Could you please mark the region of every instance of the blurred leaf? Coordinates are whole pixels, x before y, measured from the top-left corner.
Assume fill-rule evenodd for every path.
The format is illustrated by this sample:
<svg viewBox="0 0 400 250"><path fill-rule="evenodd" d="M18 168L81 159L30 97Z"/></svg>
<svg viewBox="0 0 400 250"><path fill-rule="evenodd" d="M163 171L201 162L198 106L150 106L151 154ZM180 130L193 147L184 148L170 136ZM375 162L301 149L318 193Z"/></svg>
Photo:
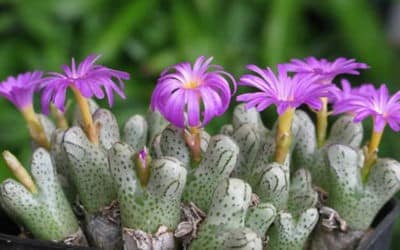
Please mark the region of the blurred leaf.
<svg viewBox="0 0 400 250"><path fill-rule="evenodd" d="M123 43L124 43L125 39L129 37L131 31L141 25L143 20L147 17L154 7L156 2L155 0L137 0L135 1L129 1L125 6L121 7L120 11L116 13L114 17L112 22L104 29L104 31L97 40L97 42L94 46L92 45L87 45L87 50L93 49L94 52L98 53L103 55L103 60L107 61L114 57L116 53Z"/></svg>
<svg viewBox="0 0 400 250"><path fill-rule="evenodd" d="M273 0L271 5L266 6L269 16L265 19L266 21L263 32L263 45L261 45L262 51L262 60L264 65L273 65L287 61L291 57L290 52L294 50L294 48L297 44L298 40L296 36L296 31L302 23L299 16L302 5L302 1L296 0Z"/></svg>
<svg viewBox="0 0 400 250"><path fill-rule="evenodd" d="M361 0L354 0L350 1L346 0L329 0L324 3L329 5L330 15L336 18L340 29L343 33L344 42L344 46L347 46L359 55L356 57L360 60L365 61L371 66L370 72L374 79L383 82L393 82L399 77L395 77L394 65L396 65L394 62L393 53L388 45L386 34L383 31L382 25L379 21L376 14L367 1Z"/></svg>

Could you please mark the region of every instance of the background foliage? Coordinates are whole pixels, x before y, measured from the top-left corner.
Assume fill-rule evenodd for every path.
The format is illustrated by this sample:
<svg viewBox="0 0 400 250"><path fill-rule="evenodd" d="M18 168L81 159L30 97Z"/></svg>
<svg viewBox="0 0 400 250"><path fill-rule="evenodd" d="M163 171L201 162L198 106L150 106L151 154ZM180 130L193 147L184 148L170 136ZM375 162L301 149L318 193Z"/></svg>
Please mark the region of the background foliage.
<svg viewBox="0 0 400 250"><path fill-rule="evenodd" d="M355 85L364 82L387 83L392 91L399 89L399 28L400 6L397 1L381 0L327 0L323 1L301 0L249 0L245 1L235 0L226 1L204 0L184 1L172 0L13 0L0 0L0 79L28 70L58 71L62 63L68 63L72 56L79 60L91 53L102 54L101 64L130 72L133 79L126 83L127 100L118 100L113 110L121 123L134 113L143 113L147 110L151 93L158 75L163 68L183 60L193 61L198 55L214 56L216 63L222 65L237 77L244 72L246 64L253 63L263 66L284 62L293 57L302 57L313 55L332 59L339 56L352 57L368 63L372 68L358 77L349 77ZM27 164L31 153L27 131L22 118L6 100L0 98L0 150L8 149L15 153ZM400 159L397 148L400 142L400 136L386 130L380 155ZM213 133L217 127L230 119L229 114L211 122L208 128ZM275 116L273 111L266 111L264 117L267 124L272 125ZM9 174L1 160L0 175L2 179ZM364 123L369 130L370 120ZM400 223L396 232L400 236Z"/></svg>

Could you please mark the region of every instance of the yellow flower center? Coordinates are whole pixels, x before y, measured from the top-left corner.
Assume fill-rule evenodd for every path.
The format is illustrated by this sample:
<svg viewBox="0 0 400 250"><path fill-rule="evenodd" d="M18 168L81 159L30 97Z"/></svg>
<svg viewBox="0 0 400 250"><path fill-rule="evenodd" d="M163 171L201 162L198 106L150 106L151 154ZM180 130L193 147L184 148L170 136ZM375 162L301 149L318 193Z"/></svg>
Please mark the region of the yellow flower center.
<svg viewBox="0 0 400 250"><path fill-rule="evenodd" d="M199 86L200 85L198 80L191 80L193 81L185 82L184 84L184 88L187 89L193 89Z"/></svg>

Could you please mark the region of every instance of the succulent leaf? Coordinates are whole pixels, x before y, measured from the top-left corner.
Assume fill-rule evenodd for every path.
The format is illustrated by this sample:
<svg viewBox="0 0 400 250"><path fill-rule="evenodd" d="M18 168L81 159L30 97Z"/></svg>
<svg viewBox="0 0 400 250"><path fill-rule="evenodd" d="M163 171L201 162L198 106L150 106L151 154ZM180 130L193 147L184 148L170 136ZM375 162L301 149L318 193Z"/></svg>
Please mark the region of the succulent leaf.
<svg viewBox="0 0 400 250"><path fill-rule="evenodd" d="M255 173L256 175L260 176L259 182L255 189L255 193L260 197L261 201L266 202L272 203L278 211L282 210L287 209L287 205L289 196L289 169L288 165L282 165L274 162L268 164L262 168L257 169Z"/></svg>
<svg viewBox="0 0 400 250"><path fill-rule="evenodd" d="M66 198L58 182L58 178L50 156L48 152L41 147L34 151L31 167L31 172L38 188L38 192L33 194L26 190L26 188L16 181L9 179L2 183L0 189L1 201L2 205L11 216L24 225L36 238L55 241L61 241L80 230L78 223Z"/></svg>
<svg viewBox="0 0 400 250"><path fill-rule="evenodd" d="M234 129L237 129L244 124L251 124L255 126L259 131L264 133L268 132L268 129L264 127L259 112L257 112L255 108L246 109L245 104L240 104L235 107L233 114L233 121L232 121Z"/></svg>
<svg viewBox="0 0 400 250"><path fill-rule="evenodd" d="M268 203L261 203L256 206L248 208L245 224L245 226L251 229L255 232L262 238L264 238L267 231L274 221L277 213L275 208L272 204Z"/></svg>
<svg viewBox="0 0 400 250"><path fill-rule="evenodd" d="M283 212L279 212L276 219L274 224L269 232L269 236L268 249L275 250L302 250L306 241L308 237L311 233L319 219L317 208L310 208L305 211L297 218L292 217L291 213Z"/></svg>
<svg viewBox="0 0 400 250"><path fill-rule="evenodd" d="M329 164L331 172L333 184L329 195L328 205L336 210L340 215L348 224L351 229L358 230L367 230L375 216L383 206L400 188L400 163L391 159L379 159L370 173L366 184L362 184L359 163L359 153L350 147L342 145L331 145L327 150L327 160Z"/></svg>
<svg viewBox="0 0 400 250"><path fill-rule="evenodd" d="M314 154L317 148L316 141L316 134L315 127L312 121L309 116L305 112L300 110L296 110L293 120L292 125L292 129L293 141L292 145L293 149L292 156L292 165L296 166L291 170L293 171L301 167L312 165L313 163Z"/></svg>
<svg viewBox="0 0 400 250"><path fill-rule="evenodd" d="M235 165L239 151L239 149L235 142L229 137L222 135L217 135L212 137L207 149L199 166L190 173L189 174L187 184L183 196L185 202L194 202L198 207L204 211L207 211L211 203L213 192L220 182L230 175Z"/></svg>
<svg viewBox="0 0 400 250"><path fill-rule="evenodd" d="M70 165L70 175L73 182L77 189L80 201L86 210L90 213L98 212L102 208L109 205L116 197L116 193L111 176L110 177L109 167L105 151L103 149L100 145L95 145L90 142L80 127L72 127L65 132L63 144L65 150L67 154Z"/></svg>
<svg viewBox="0 0 400 250"><path fill-rule="evenodd" d="M155 137L163 131L168 125L169 124L167 120L161 115L159 111L155 110L157 111L149 111L146 117L147 122L148 126L148 142L151 143Z"/></svg>
<svg viewBox="0 0 400 250"><path fill-rule="evenodd" d="M353 122L354 117L349 115L343 115L336 120L333 124L330 130L330 134L328 139L326 143L327 145L334 144L341 144L351 146L349 147L359 148L361 144L363 137L363 127L361 122L357 123Z"/></svg>
<svg viewBox="0 0 400 250"><path fill-rule="evenodd" d="M111 168L111 172L118 188L118 199L120 203L121 215L122 223L125 228L138 229L148 233L155 233L161 225L173 230L179 222L180 218L180 200L182 192L186 179L186 171L181 162L174 158L168 157L153 160L150 167L151 170L150 179L147 187L142 187L136 177L134 162L132 159L135 152L128 144L121 143L117 143L109 151L109 157Z"/></svg>
<svg viewBox="0 0 400 250"><path fill-rule="evenodd" d="M250 124L244 124L233 133L232 137L236 142L240 148L240 152L238 158L235 168L234 175L245 180L248 180L253 170L252 168L256 159L260 149L264 140L261 139L257 129L254 125Z"/></svg>
<svg viewBox="0 0 400 250"><path fill-rule="evenodd" d="M249 228L244 227L246 217L246 213L251 201L251 187L240 179L230 178L220 182L214 193L209 211L205 220L202 224L197 238L190 244L190 249L262 249L262 241L260 236Z"/></svg>
<svg viewBox="0 0 400 250"><path fill-rule="evenodd" d="M126 123L125 122L124 131L124 141L130 145L134 150L134 151L138 152L143 149L147 142L148 126L146 119L143 116L139 115L135 115L131 117L130 117Z"/></svg>
<svg viewBox="0 0 400 250"><path fill-rule="evenodd" d="M292 215L294 217L301 216L299 215L308 209L308 208L315 207L318 201L318 193L313 189L312 185L311 174L307 170L302 168L296 171L293 175L291 180L288 204L288 210Z"/></svg>
<svg viewBox="0 0 400 250"><path fill-rule="evenodd" d="M120 141L120 136L118 124L115 117L109 110L100 108L96 110L93 114L93 120L95 124L98 124L99 128L99 140L101 145L107 150L112 147L112 145L116 142Z"/></svg>
<svg viewBox="0 0 400 250"><path fill-rule="evenodd" d="M220 130L220 134L226 135L228 136L232 136L232 135L234 132L234 128L232 124L226 124L222 126Z"/></svg>

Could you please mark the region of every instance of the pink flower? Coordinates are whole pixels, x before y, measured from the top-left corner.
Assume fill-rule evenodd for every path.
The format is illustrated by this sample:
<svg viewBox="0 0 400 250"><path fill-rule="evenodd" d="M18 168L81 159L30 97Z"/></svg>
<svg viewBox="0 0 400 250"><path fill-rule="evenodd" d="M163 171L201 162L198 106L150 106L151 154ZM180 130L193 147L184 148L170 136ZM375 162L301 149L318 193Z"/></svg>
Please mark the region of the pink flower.
<svg viewBox="0 0 400 250"><path fill-rule="evenodd" d="M279 115L283 114L288 108L296 108L303 104L306 104L314 109L318 110L322 107L321 97L326 97L329 91L333 88L333 84L317 84L318 77L314 75L301 75L289 76L288 73L287 65L279 64L278 67L278 73L276 76L270 68L262 69L254 65L249 65L246 67L257 75L247 74L240 78L239 85L255 87L259 90L258 92L242 94L237 97L237 101L241 101L246 102L246 108L256 107L257 111L261 111L273 104L277 106L277 111Z"/></svg>
<svg viewBox="0 0 400 250"><path fill-rule="evenodd" d="M393 96L390 97L388 90L385 84L382 84L379 89L371 88L371 85L367 85L360 88L363 92L362 93L354 94L334 104L334 114L349 112L353 114L355 122L359 122L370 116L374 119L374 132L382 132L387 123L394 131L400 131L400 91L396 92Z"/></svg>
<svg viewBox="0 0 400 250"><path fill-rule="evenodd" d="M334 91L332 99L334 103L346 100L354 96L364 95L369 96L375 91L375 87L371 84L370 83L366 83L358 87L352 87L350 82L346 79L341 79L341 84L342 88L341 89L336 87Z"/></svg>
<svg viewBox="0 0 400 250"><path fill-rule="evenodd" d="M6 98L16 106L20 110L28 106L32 105L33 95L37 89L42 79L42 72L38 71L28 72L21 74L16 77L10 76L4 81L0 83L0 94Z"/></svg>
<svg viewBox="0 0 400 250"><path fill-rule="evenodd" d="M332 62L328 61L329 60L323 58L319 60L314 57L308 57L303 60L297 59L292 59L290 63L286 64L288 72L294 72L300 74L310 75L319 77L319 81L323 83L331 83L336 76L340 74L347 74L358 75L359 73L358 69L366 69L370 67L364 63L359 63L354 60L356 59L347 59L342 57L338 58Z"/></svg>
<svg viewBox="0 0 400 250"><path fill-rule="evenodd" d="M231 100L232 92L230 88L229 81L233 84L234 90L236 92L236 83L233 77L229 73L225 72L221 66L215 65L211 65L212 57L207 59L203 55L195 60L193 68L189 62L180 63L166 69L161 75L153 92L151 100L151 110L157 110L171 123L178 127L184 128L185 126L194 127L204 127L213 117L222 115L227 109Z"/></svg>
<svg viewBox="0 0 400 250"><path fill-rule="evenodd" d="M76 67L74 58L72 60L71 67L64 65L62 67L64 74L53 72L49 73L50 76L45 77L41 86L43 89L41 100L43 111L46 115L49 111L49 106L52 101L56 107L62 111L64 111L65 99L68 87L73 87L80 91L80 92L84 97L89 98L95 97L102 100L107 94L109 105L112 106L114 100L113 91L115 91L120 97L125 98L124 92L124 85L122 80L127 80L130 78L128 73L116 70L100 65L96 65L95 63L99 58L101 56L90 55L80 63L78 67ZM118 85L114 83L113 77L118 81Z"/></svg>

